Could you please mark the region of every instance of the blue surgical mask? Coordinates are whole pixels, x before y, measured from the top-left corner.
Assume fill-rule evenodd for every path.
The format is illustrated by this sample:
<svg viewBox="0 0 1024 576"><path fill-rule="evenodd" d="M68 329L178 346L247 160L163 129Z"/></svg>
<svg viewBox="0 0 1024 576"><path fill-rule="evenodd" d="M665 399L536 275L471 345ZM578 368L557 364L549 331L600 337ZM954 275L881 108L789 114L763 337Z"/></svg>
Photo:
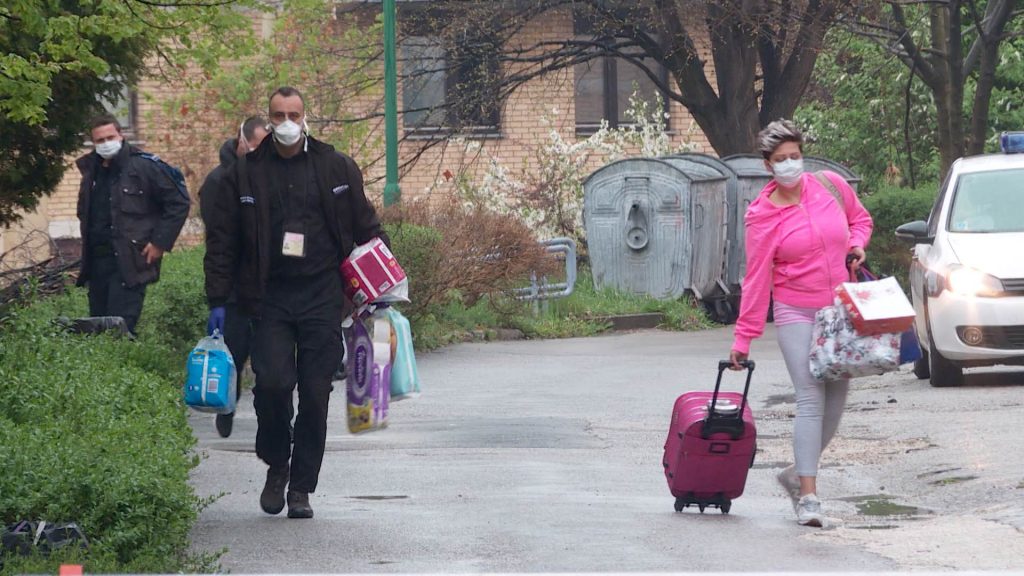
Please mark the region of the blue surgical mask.
<svg viewBox="0 0 1024 576"><path fill-rule="evenodd" d="M804 171L803 158L795 159L791 158L783 161L772 164L772 169L774 174L774 178L779 185L786 187L792 187L798 183Z"/></svg>

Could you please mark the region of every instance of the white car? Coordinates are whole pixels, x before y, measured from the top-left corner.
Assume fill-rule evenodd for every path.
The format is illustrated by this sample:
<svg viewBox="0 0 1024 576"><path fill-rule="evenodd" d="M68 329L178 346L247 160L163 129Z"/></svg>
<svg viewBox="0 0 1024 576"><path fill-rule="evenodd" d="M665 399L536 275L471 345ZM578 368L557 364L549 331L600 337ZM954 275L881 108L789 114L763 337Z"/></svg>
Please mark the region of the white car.
<svg viewBox="0 0 1024 576"><path fill-rule="evenodd" d="M954 162L940 190L927 221L917 221L902 225L896 231L897 236L914 244L910 277L912 301L916 312L915 328L923 353L914 370L919 378L929 378L932 385L938 387L962 385L964 367L1024 364L1024 225L1024 153L1012 154L1003 153L961 158Z"/></svg>

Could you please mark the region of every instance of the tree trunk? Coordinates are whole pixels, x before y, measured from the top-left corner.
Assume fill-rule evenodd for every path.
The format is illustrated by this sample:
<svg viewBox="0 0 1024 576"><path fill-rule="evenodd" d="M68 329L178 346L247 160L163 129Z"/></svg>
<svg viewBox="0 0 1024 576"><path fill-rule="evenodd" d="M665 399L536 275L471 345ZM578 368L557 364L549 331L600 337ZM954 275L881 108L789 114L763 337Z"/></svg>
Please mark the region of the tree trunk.
<svg viewBox="0 0 1024 576"><path fill-rule="evenodd" d="M991 0L988 5L983 23L978 23L979 34L972 51L978 50L978 77L967 144L967 154L983 154L987 133L991 97L996 78L995 73L999 61L998 54L1005 27L1012 13L1013 0ZM970 54L966 62L973 61ZM966 72L970 73L969 63Z"/></svg>

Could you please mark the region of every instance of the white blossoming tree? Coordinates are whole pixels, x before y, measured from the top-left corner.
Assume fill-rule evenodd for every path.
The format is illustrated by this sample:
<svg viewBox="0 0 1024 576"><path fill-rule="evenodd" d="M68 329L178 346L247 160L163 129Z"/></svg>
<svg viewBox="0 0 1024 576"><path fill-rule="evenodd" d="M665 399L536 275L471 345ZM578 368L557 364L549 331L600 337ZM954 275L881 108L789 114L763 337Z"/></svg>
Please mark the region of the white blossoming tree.
<svg viewBox="0 0 1024 576"><path fill-rule="evenodd" d="M664 107L660 95L655 103L647 103L634 92L626 115L631 123L611 129L605 121L593 135L581 140L567 140L547 116L540 121L548 127L548 140L530 161L516 168L505 165L499 157L486 155L487 169L481 181L475 185L464 180L459 183L459 191L466 203L483 206L491 210L519 218L542 238L567 236L584 245L585 233L582 220L583 206L583 181L596 168L619 159L631 157L655 157L693 150L688 142L674 149L666 127ZM476 143L465 143L468 148Z"/></svg>

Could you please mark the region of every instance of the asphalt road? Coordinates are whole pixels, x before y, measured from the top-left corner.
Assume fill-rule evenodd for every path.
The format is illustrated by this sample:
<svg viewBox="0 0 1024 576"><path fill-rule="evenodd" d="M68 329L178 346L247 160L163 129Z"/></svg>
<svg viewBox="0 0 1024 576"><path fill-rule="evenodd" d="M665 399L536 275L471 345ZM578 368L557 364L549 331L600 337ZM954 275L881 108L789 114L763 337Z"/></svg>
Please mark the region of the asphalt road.
<svg viewBox="0 0 1024 576"><path fill-rule="evenodd" d="M731 328L692 333L644 331L582 339L461 344L418 357L424 395L392 404L389 428L356 436L346 432L343 394L334 392L328 444L319 486L311 501L317 515L312 521L266 516L257 505L266 467L253 455L256 420L248 393L242 398L232 438L218 438L209 414L191 416L203 458L192 479L199 496L221 495L202 514L192 536L195 550L226 550L220 563L233 573L682 572L951 571L1024 570L1024 376L1021 372L972 374L962 389L935 389L904 371L855 381L840 435L823 459L818 488L830 521L826 530L800 527L774 475L791 460L793 394L771 328L751 351L757 366L750 396L758 427L758 454L743 496L733 503L731 514L674 511L660 462L673 400L683 391L713 387L717 361L728 353ZM727 372L726 386L741 387L741 375Z"/></svg>

